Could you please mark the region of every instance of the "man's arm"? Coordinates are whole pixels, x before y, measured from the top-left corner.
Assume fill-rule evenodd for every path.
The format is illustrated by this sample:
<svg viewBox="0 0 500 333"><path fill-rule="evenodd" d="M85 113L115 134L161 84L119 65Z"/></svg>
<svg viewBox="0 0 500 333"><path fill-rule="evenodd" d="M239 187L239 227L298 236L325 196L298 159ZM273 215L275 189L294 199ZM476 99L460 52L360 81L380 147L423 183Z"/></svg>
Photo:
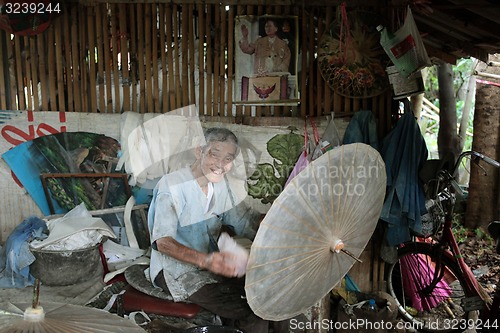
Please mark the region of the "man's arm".
<svg viewBox="0 0 500 333"><path fill-rule="evenodd" d="M158 251L171 257L184 262L192 264L196 266L210 271L216 274L228 277L236 277L236 268L234 265L233 261L230 260L232 256L226 253L217 252L209 253L209 254L197 251L181 244L171 237L164 237L156 240L156 246Z"/></svg>
<svg viewBox="0 0 500 333"><path fill-rule="evenodd" d="M245 24L241 26L242 36L243 37L239 42L239 46L243 53L250 54L250 55L254 53L255 51L255 46L254 44L249 42L248 37L248 29Z"/></svg>

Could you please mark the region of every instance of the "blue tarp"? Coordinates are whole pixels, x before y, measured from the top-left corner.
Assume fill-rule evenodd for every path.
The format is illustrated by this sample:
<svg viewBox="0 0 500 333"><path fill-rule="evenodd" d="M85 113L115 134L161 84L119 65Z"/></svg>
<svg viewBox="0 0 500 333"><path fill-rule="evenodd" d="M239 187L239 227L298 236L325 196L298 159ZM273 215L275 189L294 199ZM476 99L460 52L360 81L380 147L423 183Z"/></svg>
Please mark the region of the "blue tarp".
<svg viewBox="0 0 500 333"><path fill-rule="evenodd" d="M34 239L43 239L47 237L48 229L44 220L34 216L30 216L18 225L9 236L4 247L0 249L0 288L23 288L34 284L34 277L30 274L29 265L34 262L35 258L29 248L29 243Z"/></svg>

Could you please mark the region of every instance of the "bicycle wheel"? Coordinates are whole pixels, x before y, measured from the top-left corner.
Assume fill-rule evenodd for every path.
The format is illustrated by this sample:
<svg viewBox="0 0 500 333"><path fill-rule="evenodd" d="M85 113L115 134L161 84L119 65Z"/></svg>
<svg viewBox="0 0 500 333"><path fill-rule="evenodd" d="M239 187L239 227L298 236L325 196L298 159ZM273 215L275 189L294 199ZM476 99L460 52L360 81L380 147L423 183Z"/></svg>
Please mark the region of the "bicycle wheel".
<svg viewBox="0 0 500 333"><path fill-rule="evenodd" d="M471 296L465 287L466 282L457 263L452 258L449 253L445 252L441 249L424 243L407 243L398 250L398 261L390 266L388 272L388 291L395 298L400 313L404 320L410 322L412 327L422 332L459 332L465 330L469 321L478 312L463 308L463 299Z"/></svg>

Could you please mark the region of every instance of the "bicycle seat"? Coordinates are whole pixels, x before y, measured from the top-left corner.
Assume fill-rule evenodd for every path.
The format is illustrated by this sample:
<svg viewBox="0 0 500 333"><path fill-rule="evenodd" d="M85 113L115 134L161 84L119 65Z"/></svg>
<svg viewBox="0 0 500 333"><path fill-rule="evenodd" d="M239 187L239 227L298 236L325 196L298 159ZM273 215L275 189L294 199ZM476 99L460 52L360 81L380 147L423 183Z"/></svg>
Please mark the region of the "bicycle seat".
<svg viewBox="0 0 500 333"><path fill-rule="evenodd" d="M419 171L419 177L423 183L427 183L432 180L436 179L436 178L440 170L446 170L451 171L452 167L453 167L452 160L448 158L449 159L431 159L424 161L420 170Z"/></svg>
<svg viewBox="0 0 500 333"><path fill-rule="evenodd" d="M488 231L492 237L496 242L496 252L499 253L500 253L500 221L492 221L488 226Z"/></svg>

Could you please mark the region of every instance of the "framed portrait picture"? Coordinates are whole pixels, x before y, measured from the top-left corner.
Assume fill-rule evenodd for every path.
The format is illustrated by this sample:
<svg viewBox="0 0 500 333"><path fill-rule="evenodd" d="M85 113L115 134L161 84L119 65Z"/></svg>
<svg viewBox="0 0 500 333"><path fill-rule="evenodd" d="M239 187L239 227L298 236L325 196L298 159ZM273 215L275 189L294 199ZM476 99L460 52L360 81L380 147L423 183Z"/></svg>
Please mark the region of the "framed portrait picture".
<svg viewBox="0 0 500 333"><path fill-rule="evenodd" d="M280 105L297 104L299 100L297 75L298 69L298 16L277 16L273 15L253 16L246 16L236 16L235 21L235 90L235 95L233 99L235 103L260 105L265 104Z"/></svg>

